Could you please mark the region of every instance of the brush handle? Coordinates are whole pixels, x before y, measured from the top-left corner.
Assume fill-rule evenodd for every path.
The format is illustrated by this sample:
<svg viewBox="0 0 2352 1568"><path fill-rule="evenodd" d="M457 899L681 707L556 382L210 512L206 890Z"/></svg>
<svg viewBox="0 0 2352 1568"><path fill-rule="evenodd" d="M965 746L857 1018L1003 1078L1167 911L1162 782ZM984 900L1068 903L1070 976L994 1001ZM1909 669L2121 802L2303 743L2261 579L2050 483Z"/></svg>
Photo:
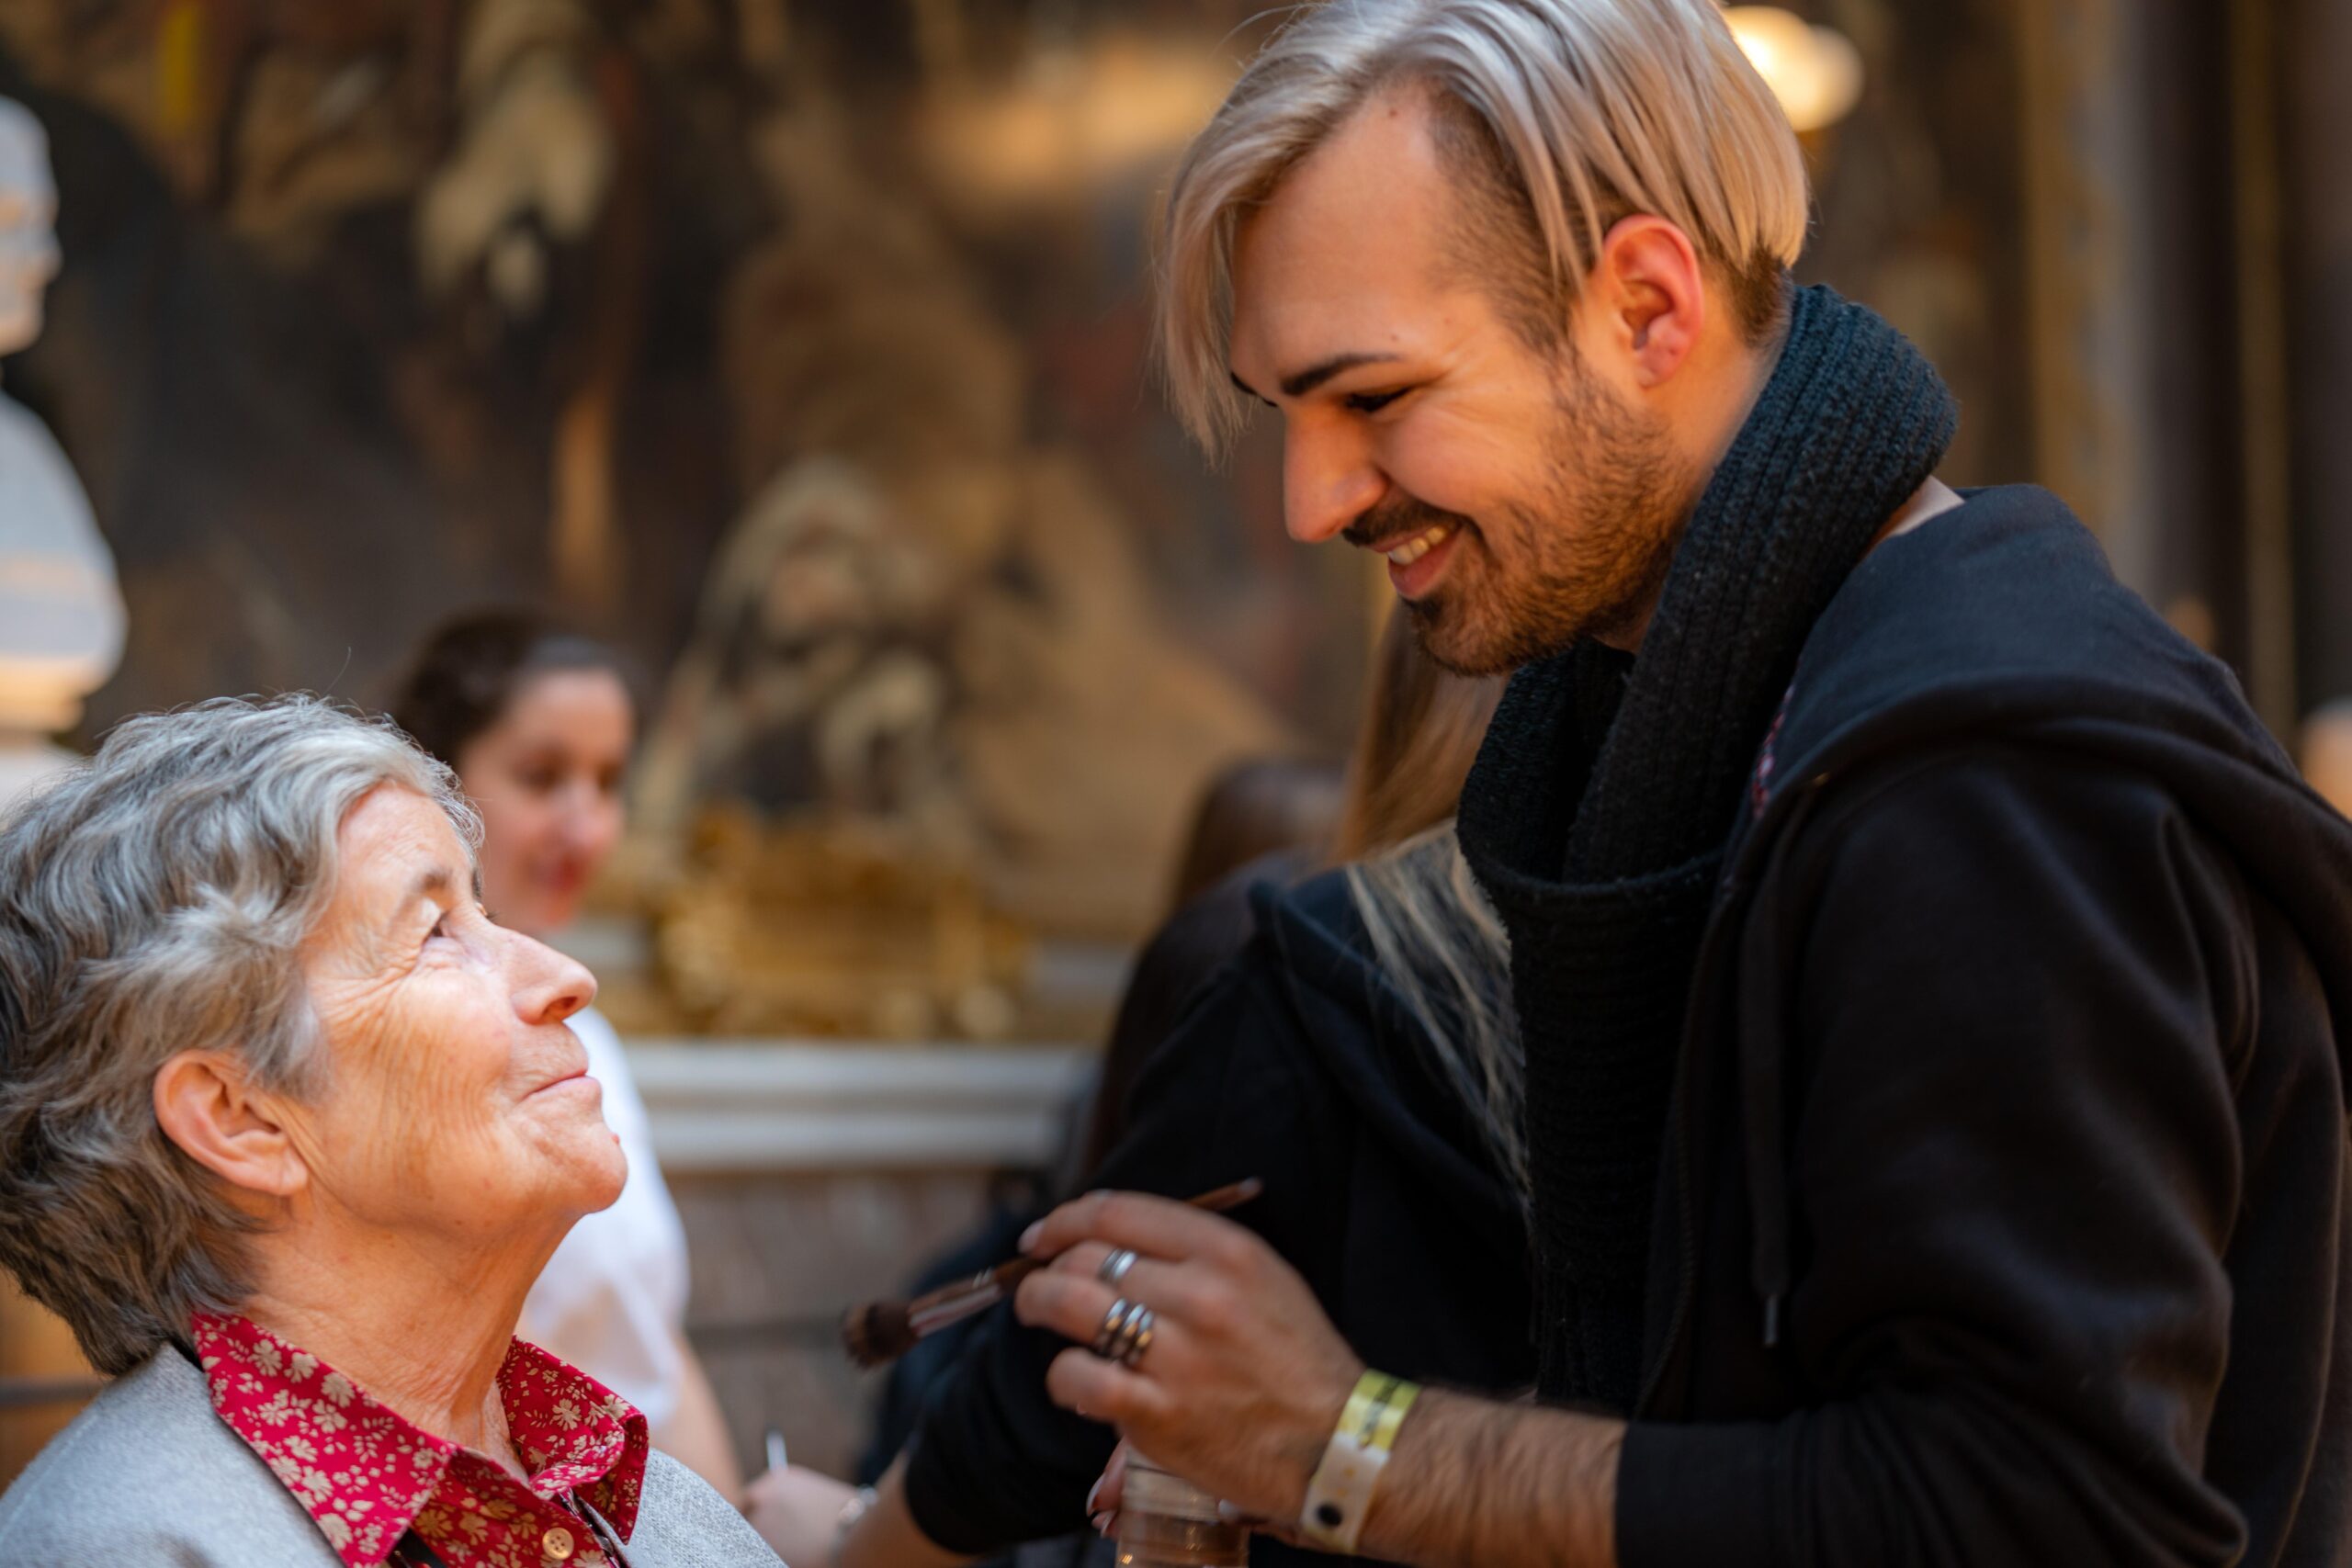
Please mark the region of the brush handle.
<svg viewBox="0 0 2352 1568"><path fill-rule="evenodd" d="M980 1313L1002 1301L1030 1274L1048 1265L1053 1259L1021 1256L959 1281L933 1291L906 1303L903 1310L913 1338L919 1339ZM1189 1199L1189 1205L1208 1212L1224 1212L1252 1200L1262 1191L1262 1182L1253 1178Z"/></svg>
<svg viewBox="0 0 2352 1568"><path fill-rule="evenodd" d="M1009 1294L1025 1276L1045 1266L1045 1260L1024 1258L1007 1261L962 1281L937 1289L907 1303L910 1325L919 1337L986 1309Z"/></svg>

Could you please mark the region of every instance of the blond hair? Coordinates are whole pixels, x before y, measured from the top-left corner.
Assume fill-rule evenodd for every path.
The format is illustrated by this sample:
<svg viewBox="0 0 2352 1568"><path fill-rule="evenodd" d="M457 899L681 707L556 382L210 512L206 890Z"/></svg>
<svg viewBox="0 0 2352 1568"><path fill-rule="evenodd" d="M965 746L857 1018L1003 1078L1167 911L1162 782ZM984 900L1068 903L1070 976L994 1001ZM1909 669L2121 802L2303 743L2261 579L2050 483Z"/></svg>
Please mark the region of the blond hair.
<svg viewBox="0 0 2352 1568"><path fill-rule="evenodd" d="M1502 677L1463 677L1442 669L1423 649L1408 616L1393 611L1388 614L1374 656L1361 723L1329 857L1330 863L1347 863L1377 855L1452 819L1464 784L1504 687Z"/></svg>
<svg viewBox="0 0 2352 1568"><path fill-rule="evenodd" d="M1166 205L1158 338L1173 402L1189 430L1214 453L1230 438L1245 412L1227 368L1233 245L1241 219L1362 105L1392 85L1427 90L1440 112L1440 151L1460 168L1470 198L1489 209L1474 250L1519 269L1510 285L1515 322L1542 346L1555 339L1610 226L1627 214L1650 214L1675 223L1729 286L1745 335L1759 341L1779 314L1787 268L1801 251L1807 222L1806 181L1794 131L1711 0L1331 0L1306 8L1266 44L1182 158ZM1492 244L1496 208L1521 243ZM1548 309L1525 310L1528 273Z"/></svg>
<svg viewBox="0 0 2352 1568"><path fill-rule="evenodd" d="M1474 1118L1494 1166L1523 1198L1531 1189L1523 1127L1524 1055L1511 993L1509 936L1461 853L1453 824L1448 821L1374 858L1344 868L1353 907L1363 926L1375 966L1419 1024L1442 1076Z"/></svg>

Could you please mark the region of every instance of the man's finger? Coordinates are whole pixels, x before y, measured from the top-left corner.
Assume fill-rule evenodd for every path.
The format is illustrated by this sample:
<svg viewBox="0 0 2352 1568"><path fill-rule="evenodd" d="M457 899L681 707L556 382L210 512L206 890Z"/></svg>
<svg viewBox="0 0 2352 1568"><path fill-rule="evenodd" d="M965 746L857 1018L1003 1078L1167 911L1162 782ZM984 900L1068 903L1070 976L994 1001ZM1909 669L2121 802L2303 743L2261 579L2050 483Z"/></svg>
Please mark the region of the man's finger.
<svg viewBox="0 0 2352 1568"><path fill-rule="evenodd" d="M1100 1277L1100 1271L1105 1260L1118 1250L1103 1243L1088 1241L1077 1244L1056 1256L1050 1265L1053 1269L1067 1275Z"/></svg>
<svg viewBox="0 0 2352 1568"><path fill-rule="evenodd" d="M1016 1290L1015 1309L1018 1319L1028 1325L1048 1328L1081 1345L1091 1345L1118 1302L1140 1303L1150 1309L1157 1325L1180 1323L1216 1333L1230 1314L1220 1314L1211 1303L1231 1295L1195 1265L1175 1265L1139 1259L1116 1286L1104 1283L1096 1271L1056 1266L1029 1276Z"/></svg>
<svg viewBox="0 0 2352 1568"><path fill-rule="evenodd" d="M1033 1257L1053 1257L1081 1242L1092 1240L1172 1262L1224 1255L1250 1234L1232 1222L1175 1201L1139 1193L1105 1191L1087 1194L1057 1209L1024 1233L1022 1250Z"/></svg>
<svg viewBox="0 0 2352 1568"><path fill-rule="evenodd" d="M1073 1247L1057 1258L1047 1271L1070 1280L1091 1280L1104 1283L1113 1296L1145 1303L1159 1315L1198 1321L1204 1292L1214 1288L1214 1280L1195 1265L1167 1262L1139 1252L1116 1281L1102 1281L1102 1265L1114 1249L1093 1241Z"/></svg>
<svg viewBox="0 0 2352 1568"><path fill-rule="evenodd" d="M1047 1392L1057 1404L1092 1419L1125 1428L1138 1422L1148 1425L1160 1416L1164 1410L1165 1393L1148 1377L1077 1348L1061 1352L1050 1366L1046 1380Z"/></svg>
<svg viewBox="0 0 2352 1568"><path fill-rule="evenodd" d="M1054 1270L1043 1270L1023 1280L1015 1294L1015 1313L1020 1321L1032 1326L1047 1328L1082 1345L1091 1344L1116 1297L1112 1289L1091 1276L1068 1274Z"/></svg>
<svg viewBox="0 0 2352 1568"><path fill-rule="evenodd" d="M1125 1487L1131 1448L1128 1442L1122 1440L1115 1448L1098 1484L1093 1503L1099 1510L1115 1514L1123 1509Z"/></svg>

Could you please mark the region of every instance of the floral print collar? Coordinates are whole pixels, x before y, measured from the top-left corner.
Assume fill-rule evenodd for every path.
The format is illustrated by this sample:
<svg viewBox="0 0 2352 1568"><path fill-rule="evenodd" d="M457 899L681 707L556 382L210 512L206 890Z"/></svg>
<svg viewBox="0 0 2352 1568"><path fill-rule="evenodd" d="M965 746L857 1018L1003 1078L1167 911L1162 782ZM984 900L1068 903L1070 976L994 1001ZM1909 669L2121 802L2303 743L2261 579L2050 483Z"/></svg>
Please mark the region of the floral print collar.
<svg viewBox="0 0 2352 1568"><path fill-rule="evenodd" d="M601 1384L537 1348L514 1340L498 1374L498 1385L514 1450L531 1472L527 1485L481 1454L425 1432L379 1403L345 1375L242 1316L198 1314L193 1325L195 1346L216 1412L261 1458L311 1517L347 1568L376 1568L412 1529L450 1568L601 1568L607 1562L584 1522L564 1505L570 1494L594 1509L625 1542L634 1531L649 1445L645 1416Z"/></svg>

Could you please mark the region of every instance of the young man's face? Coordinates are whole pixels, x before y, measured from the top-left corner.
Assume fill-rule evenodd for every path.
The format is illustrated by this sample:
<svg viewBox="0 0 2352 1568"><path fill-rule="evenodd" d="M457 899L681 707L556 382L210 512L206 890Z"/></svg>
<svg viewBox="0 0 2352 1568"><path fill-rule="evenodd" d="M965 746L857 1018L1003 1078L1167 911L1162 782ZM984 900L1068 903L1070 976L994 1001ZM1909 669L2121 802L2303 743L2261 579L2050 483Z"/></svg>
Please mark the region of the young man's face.
<svg viewBox="0 0 2352 1568"><path fill-rule="evenodd" d="M1240 231L1236 249L1231 368L1238 384L1284 414L1287 530L1303 543L1340 536L1386 555L1390 578L1437 661L1465 674L1498 673L1592 637L1632 647L1655 604L1678 526L1696 491L1692 472L1657 418L1574 351L1533 348L1459 257L1465 216L1417 93L1373 102L1295 168Z"/></svg>

